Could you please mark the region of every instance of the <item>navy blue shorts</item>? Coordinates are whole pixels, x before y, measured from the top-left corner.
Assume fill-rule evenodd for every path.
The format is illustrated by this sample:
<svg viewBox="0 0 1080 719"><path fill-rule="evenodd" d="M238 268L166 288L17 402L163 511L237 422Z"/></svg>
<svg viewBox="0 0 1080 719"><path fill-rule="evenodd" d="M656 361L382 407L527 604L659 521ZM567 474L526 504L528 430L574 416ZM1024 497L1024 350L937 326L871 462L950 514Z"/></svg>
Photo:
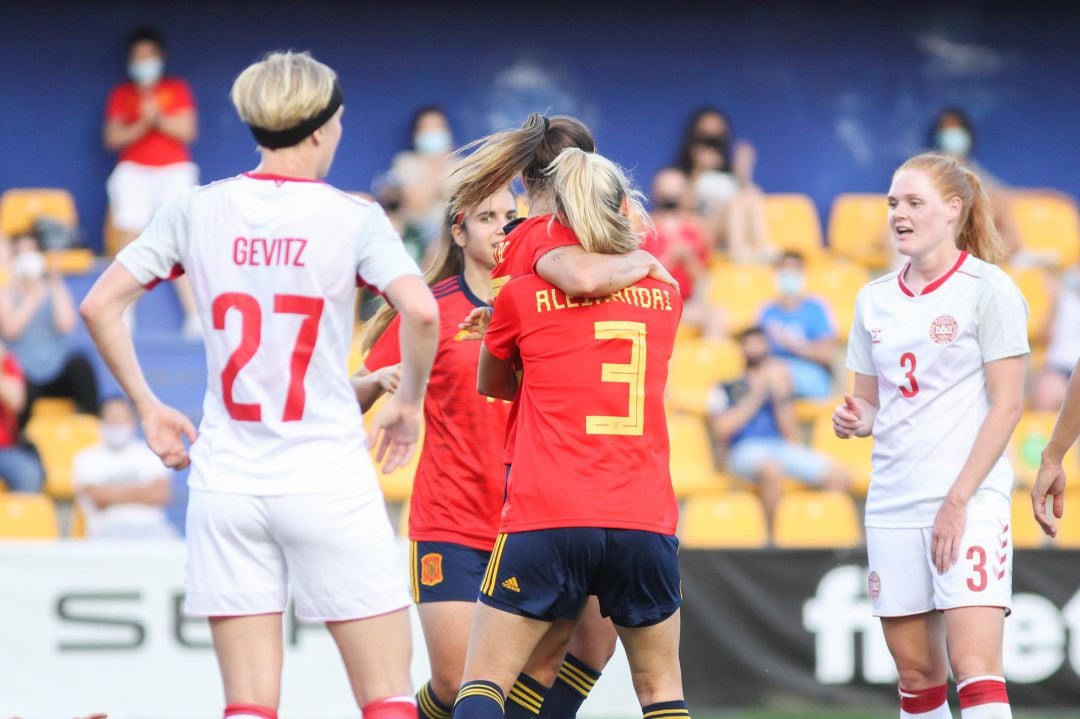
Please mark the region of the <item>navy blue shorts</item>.
<svg viewBox="0 0 1080 719"><path fill-rule="evenodd" d="M589 594L598 596L602 615L622 627L640 627L658 623L671 616L681 605L680 577L678 563L678 541L675 537L640 530L588 528L560 528L499 535L481 586L480 601L495 608L522 616L549 622L561 618L577 618Z"/></svg>
<svg viewBox="0 0 1080 719"><path fill-rule="evenodd" d="M413 600L417 603L448 601L458 601L473 602L477 600L480 585L492 553L455 543L447 542L413 542L410 547L410 575Z"/></svg>

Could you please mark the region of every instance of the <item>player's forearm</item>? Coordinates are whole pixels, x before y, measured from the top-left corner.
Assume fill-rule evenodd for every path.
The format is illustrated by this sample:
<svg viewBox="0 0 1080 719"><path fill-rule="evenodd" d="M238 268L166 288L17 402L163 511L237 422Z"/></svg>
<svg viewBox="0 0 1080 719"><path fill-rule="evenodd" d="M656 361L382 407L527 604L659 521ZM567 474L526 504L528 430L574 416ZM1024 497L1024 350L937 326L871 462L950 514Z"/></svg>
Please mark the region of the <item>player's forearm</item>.
<svg viewBox="0 0 1080 719"><path fill-rule="evenodd" d="M419 313L400 312L401 319L400 338L401 374L399 386L396 395L401 402L414 406L419 406L423 398L438 342L438 311L432 299L430 310Z"/></svg>
<svg viewBox="0 0 1080 719"><path fill-rule="evenodd" d="M511 401L516 397L519 387L519 378L512 362L494 357L485 347L481 351L477 374L477 390L480 394L497 399Z"/></svg>
<svg viewBox="0 0 1080 719"><path fill-rule="evenodd" d="M1049 441L1042 454L1044 460L1057 464L1061 464L1065 454L1076 442L1080 434L1080 361L1078 361L1067 387L1067 391Z"/></svg>
<svg viewBox="0 0 1080 719"><path fill-rule="evenodd" d="M360 371L353 375L350 381L362 412L366 413L377 400L384 392L383 388L376 375L368 372L363 367Z"/></svg>
<svg viewBox="0 0 1080 719"><path fill-rule="evenodd" d="M963 505L974 495L998 460L1005 453L1009 439L1021 417L1023 409L1022 401L1004 401L992 403L987 415L980 428L970 454L960 473L947 494L946 500Z"/></svg>
<svg viewBox="0 0 1080 719"><path fill-rule="evenodd" d="M185 112L174 115L162 115L158 117L157 128L166 135L183 143L188 144L194 141L197 136L197 118L194 112Z"/></svg>
<svg viewBox="0 0 1080 719"><path fill-rule="evenodd" d="M575 297L603 297L630 286L648 276L657 261L651 254L639 250L623 255L606 255L586 252L579 247L573 248L559 248L544 255L536 265L537 274L569 295Z"/></svg>
<svg viewBox="0 0 1080 719"><path fill-rule="evenodd" d="M147 408L158 402L147 382L137 358L131 334L122 317L126 304L103 301L97 297L93 288L80 307L82 317L93 342L106 365L140 414Z"/></svg>

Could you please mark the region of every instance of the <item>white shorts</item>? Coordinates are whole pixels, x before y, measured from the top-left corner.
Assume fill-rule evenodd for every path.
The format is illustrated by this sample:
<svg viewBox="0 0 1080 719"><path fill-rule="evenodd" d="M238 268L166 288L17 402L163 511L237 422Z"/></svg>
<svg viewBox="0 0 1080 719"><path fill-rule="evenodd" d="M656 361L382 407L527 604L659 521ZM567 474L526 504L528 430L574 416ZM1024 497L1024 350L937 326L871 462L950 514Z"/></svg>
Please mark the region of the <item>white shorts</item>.
<svg viewBox="0 0 1080 719"><path fill-rule="evenodd" d="M402 560L381 494L356 492L267 496L221 493L191 490L187 514L187 559L185 613L191 616L241 616L284 612L291 587L297 617L307 621L344 621L372 617L410 606L406 567Z"/></svg>
<svg viewBox="0 0 1080 719"><path fill-rule="evenodd" d="M965 529L957 563L942 575L934 567L931 552L932 528L893 528L867 527L866 536L869 564L868 586L875 617L894 617L916 615L930 611L972 606L1002 607L1008 612L1011 603L1013 549L1011 539L1009 505L1002 499L992 499L976 496L969 502Z"/></svg>
<svg viewBox="0 0 1080 719"><path fill-rule="evenodd" d="M109 201L112 225L118 230L130 232L140 232L148 225L155 212L164 204L178 194L196 185L198 181L198 167L189 161L161 166L150 166L123 160L115 168L108 178L106 188Z"/></svg>

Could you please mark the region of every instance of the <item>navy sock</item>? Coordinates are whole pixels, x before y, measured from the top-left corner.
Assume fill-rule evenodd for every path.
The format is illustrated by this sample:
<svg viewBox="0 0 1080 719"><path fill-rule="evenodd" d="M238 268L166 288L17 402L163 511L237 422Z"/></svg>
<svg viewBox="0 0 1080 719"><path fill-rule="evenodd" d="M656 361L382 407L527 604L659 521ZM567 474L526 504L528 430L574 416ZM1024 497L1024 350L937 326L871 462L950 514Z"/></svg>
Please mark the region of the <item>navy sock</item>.
<svg viewBox="0 0 1080 719"><path fill-rule="evenodd" d="M548 691L540 712L541 719L573 719L601 674L572 655L567 653L560 668L554 684Z"/></svg>
<svg viewBox="0 0 1080 719"><path fill-rule="evenodd" d="M657 702L642 708L643 715L643 719L690 719L690 715L685 700L678 700L674 701Z"/></svg>
<svg viewBox="0 0 1080 719"><path fill-rule="evenodd" d="M504 719L504 707L505 701L500 688L493 682L481 680L475 680L464 683L457 696L453 710L453 719Z"/></svg>
<svg viewBox="0 0 1080 719"><path fill-rule="evenodd" d="M539 715L548 690L532 677L522 673L511 689L507 698L506 709L506 719L534 719Z"/></svg>
<svg viewBox="0 0 1080 719"><path fill-rule="evenodd" d="M420 688L416 695L419 719L451 719L453 709L441 701L431 688L431 683L429 682Z"/></svg>

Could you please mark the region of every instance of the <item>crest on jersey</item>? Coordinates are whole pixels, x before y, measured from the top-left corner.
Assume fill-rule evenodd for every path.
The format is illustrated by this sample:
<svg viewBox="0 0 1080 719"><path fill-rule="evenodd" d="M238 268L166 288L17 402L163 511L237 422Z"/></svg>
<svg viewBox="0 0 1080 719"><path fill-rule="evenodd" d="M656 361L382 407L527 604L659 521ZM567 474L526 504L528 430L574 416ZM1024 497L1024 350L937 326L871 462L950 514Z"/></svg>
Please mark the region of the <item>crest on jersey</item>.
<svg viewBox="0 0 1080 719"><path fill-rule="evenodd" d="M958 323L956 319L948 315L943 315L938 317L931 323L930 332L930 338L936 344L943 345L951 343L956 337L958 330Z"/></svg>
<svg viewBox="0 0 1080 719"><path fill-rule="evenodd" d="M434 586L442 582L444 578L442 568L442 564L443 556L439 553L428 553L421 558L421 572L420 583L425 586Z"/></svg>
<svg viewBox="0 0 1080 719"><path fill-rule="evenodd" d="M875 601L879 598L881 589L881 581L880 577L876 571L870 571L868 578L868 589L871 599Z"/></svg>

